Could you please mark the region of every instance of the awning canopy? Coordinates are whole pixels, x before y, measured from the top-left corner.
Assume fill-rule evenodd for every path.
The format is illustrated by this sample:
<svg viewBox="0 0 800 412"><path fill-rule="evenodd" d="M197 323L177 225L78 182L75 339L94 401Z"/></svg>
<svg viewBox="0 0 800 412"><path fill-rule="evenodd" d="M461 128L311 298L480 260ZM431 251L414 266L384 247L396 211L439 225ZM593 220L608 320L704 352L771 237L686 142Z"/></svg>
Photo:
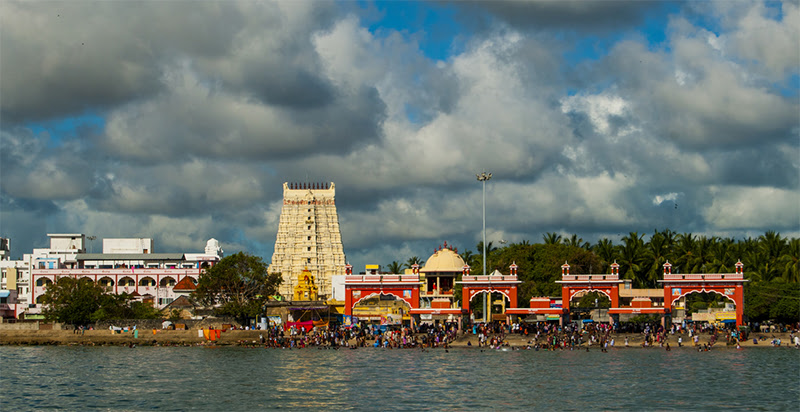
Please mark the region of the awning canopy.
<svg viewBox="0 0 800 412"><path fill-rule="evenodd" d="M6 298L10 296L10 291L8 290L0 290L0 298Z"/></svg>

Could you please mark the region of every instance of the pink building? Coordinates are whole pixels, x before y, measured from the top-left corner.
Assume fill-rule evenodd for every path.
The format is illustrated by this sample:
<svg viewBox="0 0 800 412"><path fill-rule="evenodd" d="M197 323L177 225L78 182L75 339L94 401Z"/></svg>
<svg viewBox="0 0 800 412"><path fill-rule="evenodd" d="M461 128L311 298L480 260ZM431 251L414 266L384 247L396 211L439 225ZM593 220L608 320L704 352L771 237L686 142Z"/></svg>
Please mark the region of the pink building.
<svg viewBox="0 0 800 412"><path fill-rule="evenodd" d="M161 309L179 297L190 293L193 288L188 286L187 281L196 284L202 271L214 265L220 260L222 252L217 241L211 238L207 243L205 253L152 253L152 239L135 239L140 242L131 242L131 239L113 239L119 242L104 242L104 253L77 253L69 258L58 257L38 259L30 274L31 286L30 304L26 314L39 315L42 309L41 298L47 287L61 277L71 277L79 279L88 279L104 287L108 291L115 294L128 293L145 302L152 302L156 308ZM146 246L138 249L123 248L117 247L123 245L128 246L133 243L140 243ZM120 250L116 253L105 253L108 250Z"/></svg>

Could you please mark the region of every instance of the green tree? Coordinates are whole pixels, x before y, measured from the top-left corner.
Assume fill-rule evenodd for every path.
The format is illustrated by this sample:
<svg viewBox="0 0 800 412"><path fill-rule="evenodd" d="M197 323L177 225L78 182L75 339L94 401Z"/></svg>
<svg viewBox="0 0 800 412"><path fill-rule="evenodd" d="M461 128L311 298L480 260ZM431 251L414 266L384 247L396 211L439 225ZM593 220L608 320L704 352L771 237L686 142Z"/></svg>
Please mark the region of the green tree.
<svg viewBox="0 0 800 412"><path fill-rule="evenodd" d="M607 272L609 265L610 265L617 260L617 248L614 246L612 241L606 238L598 240L597 244L594 245L591 250L600 258L602 266L599 271L601 273Z"/></svg>
<svg viewBox="0 0 800 412"><path fill-rule="evenodd" d="M785 282L796 283L800 282L800 239L794 238L789 241L789 246L784 254L782 254L778 260L779 267L781 268L782 277Z"/></svg>
<svg viewBox="0 0 800 412"><path fill-rule="evenodd" d="M695 248L696 240L695 236L690 233L684 233L677 236L676 243L673 252L673 270L677 273L692 273L692 266Z"/></svg>
<svg viewBox="0 0 800 412"><path fill-rule="evenodd" d="M480 264L479 256L475 254L470 250L466 250L459 255L465 263L473 270Z"/></svg>
<svg viewBox="0 0 800 412"><path fill-rule="evenodd" d="M392 261L391 263L387 265L387 269L390 273L395 274L401 274L402 271L403 273L404 266L403 264L396 261Z"/></svg>
<svg viewBox="0 0 800 412"><path fill-rule="evenodd" d="M486 261L487 259L486 268L488 274L491 274L496 266L492 265L494 261L493 257L494 253L498 250L491 241L486 244ZM478 275L483 275L483 242L481 241L476 245L477 253L476 252L477 260L476 258L478 264L477 267L472 267L472 273Z"/></svg>
<svg viewBox="0 0 800 412"><path fill-rule="evenodd" d="M564 242L566 245L571 246L577 247L585 249L590 249L590 245L588 242L584 242L582 238L579 238L577 234L573 234L571 237Z"/></svg>
<svg viewBox="0 0 800 412"><path fill-rule="evenodd" d="M643 276L646 284L649 288L653 288L657 287L657 282L662 272L662 265L667 261L667 257L670 253L670 246L668 242L668 238L659 232L655 232L646 246L646 254L649 262L644 265L646 271Z"/></svg>
<svg viewBox="0 0 800 412"><path fill-rule="evenodd" d="M215 313L224 316L231 316L243 322L260 314L263 306L269 296L277 294L277 289L283 279L279 273L268 274L266 265L261 258L242 252L223 258L214 266L201 273L196 289L193 293L193 298L205 305L214 307Z"/></svg>
<svg viewBox="0 0 800 412"><path fill-rule="evenodd" d="M424 265L424 260L423 260L416 256L412 256L414 257L409 258L405 264L405 267L411 269L414 264L416 264L420 266L420 267Z"/></svg>
<svg viewBox="0 0 800 412"><path fill-rule="evenodd" d="M77 279L69 277L61 277L48 286L42 298L43 307L43 314L46 319L74 325L85 325L92 321L92 315L101 308L101 302L105 293L104 288L96 284L89 279Z"/></svg>
<svg viewBox="0 0 800 412"><path fill-rule="evenodd" d="M596 292L588 292L584 294L579 300L576 305L577 307L582 308L586 308L590 309L595 308L610 308L611 302L609 298L604 294L594 291Z"/></svg>
<svg viewBox="0 0 800 412"><path fill-rule="evenodd" d="M774 320L782 322L788 322L792 323L800 321L800 284L796 283L786 283L779 281L768 282L766 281L758 281L745 283L745 303L744 308L745 314L750 321Z"/></svg>
<svg viewBox="0 0 800 412"><path fill-rule="evenodd" d="M619 263L621 266L620 271L625 279L632 279L635 287L641 288L647 287L648 283L643 266L646 261L646 251L643 239L644 235L640 235L636 232L630 232L629 235L622 238L623 243L620 249L620 259Z"/></svg>
<svg viewBox="0 0 800 412"><path fill-rule="evenodd" d="M543 235L544 244L549 245L557 244L561 244L562 242L562 236L554 232L549 232Z"/></svg>

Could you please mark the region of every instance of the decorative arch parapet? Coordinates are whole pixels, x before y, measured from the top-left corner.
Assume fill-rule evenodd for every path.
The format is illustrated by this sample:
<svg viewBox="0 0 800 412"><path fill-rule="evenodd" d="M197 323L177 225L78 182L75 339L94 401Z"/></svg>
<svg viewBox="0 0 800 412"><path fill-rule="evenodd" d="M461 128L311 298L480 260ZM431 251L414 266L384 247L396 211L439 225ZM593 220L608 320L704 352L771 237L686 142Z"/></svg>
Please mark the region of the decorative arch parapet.
<svg viewBox="0 0 800 412"><path fill-rule="evenodd" d="M418 275L408 277L399 275L391 276L373 276L347 275L345 278L345 315L352 316L354 306L363 300L380 294L391 295L400 300L404 301L412 309L419 308L420 288Z"/></svg>
<svg viewBox="0 0 800 412"><path fill-rule="evenodd" d="M374 297L374 296L389 295L394 296L397 300L401 300L407 304L411 308L415 307L410 300L410 298L404 298L402 294L397 294L392 291L382 291L378 292L373 292L365 296L360 297L359 299L353 302L353 308L357 305L362 301Z"/></svg>
<svg viewBox="0 0 800 412"><path fill-rule="evenodd" d="M678 296L673 295L673 299L671 300L670 305L674 305L675 302L688 295L694 293L714 293L720 295L735 304L736 304L736 300L731 296L725 294L724 291L719 291L720 288L716 287L711 287L707 288L703 287L698 289L696 288L692 288L688 291L681 290L681 294Z"/></svg>

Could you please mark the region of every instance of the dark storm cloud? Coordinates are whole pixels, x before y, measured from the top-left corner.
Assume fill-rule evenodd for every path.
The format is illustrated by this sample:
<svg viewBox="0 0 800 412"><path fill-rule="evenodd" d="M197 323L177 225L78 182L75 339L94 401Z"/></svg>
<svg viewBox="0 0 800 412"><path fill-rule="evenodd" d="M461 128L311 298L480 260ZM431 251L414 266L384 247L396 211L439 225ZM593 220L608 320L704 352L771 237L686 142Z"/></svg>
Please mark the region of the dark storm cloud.
<svg viewBox="0 0 800 412"><path fill-rule="evenodd" d="M800 176L792 165L796 165L799 159L795 156L799 151L796 145L792 147L781 148L773 146L762 147L757 151L746 149L729 152L722 152L711 159L712 165L718 176L717 181L728 184L756 187L768 186L790 190L800 187Z"/></svg>
<svg viewBox="0 0 800 412"><path fill-rule="evenodd" d="M144 3L138 2L7 2L0 3L0 58L3 62L3 80L0 84L1 107L0 114L5 122L33 121L84 112L88 109L101 109L151 95L158 90L160 74L159 65L164 58L178 52L205 57L225 54L242 21L242 17L232 2L203 2L195 3L175 2Z"/></svg>
<svg viewBox="0 0 800 412"><path fill-rule="evenodd" d="M116 158L150 164L172 159L185 159L196 157L215 159L243 159L264 161L295 158L322 151L330 153L344 153L360 142L379 139L380 125L385 115L385 106L373 87L363 87L353 90L338 90L333 100L321 107L293 110L261 104L234 94L209 90L193 69L182 66L174 69L175 74L168 83L167 92L153 99L129 106L112 113L106 130L108 138L100 144L107 154Z"/></svg>
<svg viewBox="0 0 800 412"><path fill-rule="evenodd" d="M55 143L44 137L36 137L27 128L14 127L0 130L0 162L3 168L0 184L5 194L21 199L48 200L62 200L82 197L93 184L92 171L84 147L77 142L68 140ZM51 150L56 146L59 150Z"/></svg>
<svg viewBox="0 0 800 412"><path fill-rule="evenodd" d="M305 70L287 67L264 67L260 65L253 68L251 72L247 74L243 84L257 97L264 103L299 109L321 107L332 103L334 92L329 84L317 76Z"/></svg>
<svg viewBox="0 0 800 412"><path fill-rule="evenodd" d="M565 29L579 31L609 31L641 24L648 12L662 10L667 2L657 1L637 1L621 0L597 1L575 0L546 1L494 0L480 0L467 2L453 2L458 6L467 10L473 10L477 12L487 12L514 27L520 29L533 29L537 30L554 29Z"/></svg>
<svg viewBox="0 0 800 412"><path fill-rule="evenodd" d="M52 200L44 200L30 199L14 196L0 189L0 209L5 213L23 212L40 216L44 216L57 212L58 208Z"/></svg>

